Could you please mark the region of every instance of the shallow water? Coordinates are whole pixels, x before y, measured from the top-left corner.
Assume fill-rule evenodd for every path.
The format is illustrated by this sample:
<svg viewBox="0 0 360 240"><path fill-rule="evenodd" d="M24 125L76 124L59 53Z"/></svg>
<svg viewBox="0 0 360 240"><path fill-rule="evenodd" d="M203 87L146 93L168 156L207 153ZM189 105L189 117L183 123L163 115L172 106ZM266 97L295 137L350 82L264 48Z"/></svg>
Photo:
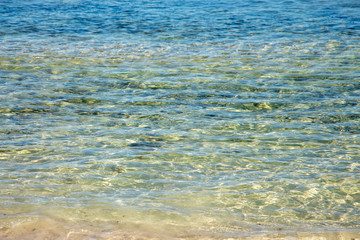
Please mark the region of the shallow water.
<svg viewBox="0 0 360 240"><path fill-rule="evenodd" d="M360 231L360 120L360 5L355 1L244 1L143 1L81 0L11 1L0 2L0 234L9 238L22 238L34 229L57 228L32 237L50 236L76 239L70 232L82 233L77 238L110 238L124 234L124 238L138 234L140 238L217 238L291 235L300 232L325 233L321 237L337 239L337 232L349 232L353 239ZM24 236L17 235L19 228L28 230Z"/></svg>

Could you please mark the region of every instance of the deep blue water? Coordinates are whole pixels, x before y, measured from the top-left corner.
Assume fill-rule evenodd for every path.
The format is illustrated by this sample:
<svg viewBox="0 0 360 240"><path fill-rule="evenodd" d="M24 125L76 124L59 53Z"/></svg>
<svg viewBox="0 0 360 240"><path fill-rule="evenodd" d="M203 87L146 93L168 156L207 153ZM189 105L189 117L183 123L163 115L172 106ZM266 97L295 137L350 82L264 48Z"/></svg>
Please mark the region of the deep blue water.
<svg viewBox="0 0 360 240"><path fill-rule="evenodd" d="M67 231L57 230L60 235L76 226L97 226L96 236L109 237L129 229L144 232L162 232L168 237L203 237L218 238L302 232L324 233L360 231L360 3L354 0L334 1L250 1L189 1L42 0L38 1L2 0L0 4L0 221L1 234L10 238L19 225L50 219ZM98 233L106 230L110 236Z"/></svg>

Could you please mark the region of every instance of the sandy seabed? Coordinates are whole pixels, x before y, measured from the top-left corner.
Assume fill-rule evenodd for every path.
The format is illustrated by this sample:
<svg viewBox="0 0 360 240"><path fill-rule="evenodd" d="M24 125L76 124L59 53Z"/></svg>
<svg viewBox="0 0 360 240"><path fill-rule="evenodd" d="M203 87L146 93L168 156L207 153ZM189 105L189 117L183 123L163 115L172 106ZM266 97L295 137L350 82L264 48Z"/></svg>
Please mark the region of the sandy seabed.
<svg viewBox="0 0 360 240"><path fill-rule="evenodd" d="M31 221L26 221L7 226L3 225L0 229L0 239L9 240L58 240L62 239L67 240L86 240L90 239L109 240L145 240L150 239L154 240L167 239L187 239L191 240L200 239L208 240L213 239L241 240L243 239L266 240L320 240L360 240L360 231L336 232L283 232L280 228L276 232L268 233L245 232L236 237L233 233L230 237L225 233L216 231L202 232L189 231L184 229L174 229L163 227L159 228L148 226L123 225L117 229L104 228L95 224L88 225L82 224L73 224L73 226L56 221L52 219L46 219L42 218Z"/></svg>

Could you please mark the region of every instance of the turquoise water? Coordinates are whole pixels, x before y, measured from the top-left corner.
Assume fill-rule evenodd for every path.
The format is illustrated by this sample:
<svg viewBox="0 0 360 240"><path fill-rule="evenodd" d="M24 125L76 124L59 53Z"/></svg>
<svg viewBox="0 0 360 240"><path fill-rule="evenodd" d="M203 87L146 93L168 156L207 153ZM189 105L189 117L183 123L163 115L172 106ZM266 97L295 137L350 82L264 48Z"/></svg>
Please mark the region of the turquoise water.
<svg viewBox="0 0 360 240"><path fill-rule="evenodd" d="M354 0L340 1L232 1L163 0L159 1L72 0L18 1L9 0L0 2L0 228L7 233L21 224L50 219L66 229L76 226L90 226L115 236L119 229L163 234L167 237L207 237L222 238L269 234L303 232L326 233L360 231L360 4Z"/></svg>

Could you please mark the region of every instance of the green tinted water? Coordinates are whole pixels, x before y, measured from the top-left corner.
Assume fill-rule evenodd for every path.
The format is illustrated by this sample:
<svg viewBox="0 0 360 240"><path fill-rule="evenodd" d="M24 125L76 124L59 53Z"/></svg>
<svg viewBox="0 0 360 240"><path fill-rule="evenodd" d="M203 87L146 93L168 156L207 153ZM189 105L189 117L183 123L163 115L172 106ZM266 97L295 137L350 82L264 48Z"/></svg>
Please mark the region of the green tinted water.
<svg viewBox="0 0 360 240"><path fill-rule="evenodd" d="M296 35L277 28L279 36L262 39L266 31L255 27L254 34L244 38L215 39L204 41L185 38L178 32L173 33L178 39L169 41L152 36L134 34L132 40L122 36L96 35L85 38L65 36L44 39L30 35L24 40L19 36L1 38L0 76L0 213L2 230L7 231L22 223L51 218L64 226L93 225L111 232L115 229L139 229L143 231L171 232L180 237L214 233L220 238L242 236L246 232L309 231L318 232L359 231L360 197L360 107L360 69L359 60L360 52L358 31L351 34L324 35L318 39L310 34Z"/></svg>

